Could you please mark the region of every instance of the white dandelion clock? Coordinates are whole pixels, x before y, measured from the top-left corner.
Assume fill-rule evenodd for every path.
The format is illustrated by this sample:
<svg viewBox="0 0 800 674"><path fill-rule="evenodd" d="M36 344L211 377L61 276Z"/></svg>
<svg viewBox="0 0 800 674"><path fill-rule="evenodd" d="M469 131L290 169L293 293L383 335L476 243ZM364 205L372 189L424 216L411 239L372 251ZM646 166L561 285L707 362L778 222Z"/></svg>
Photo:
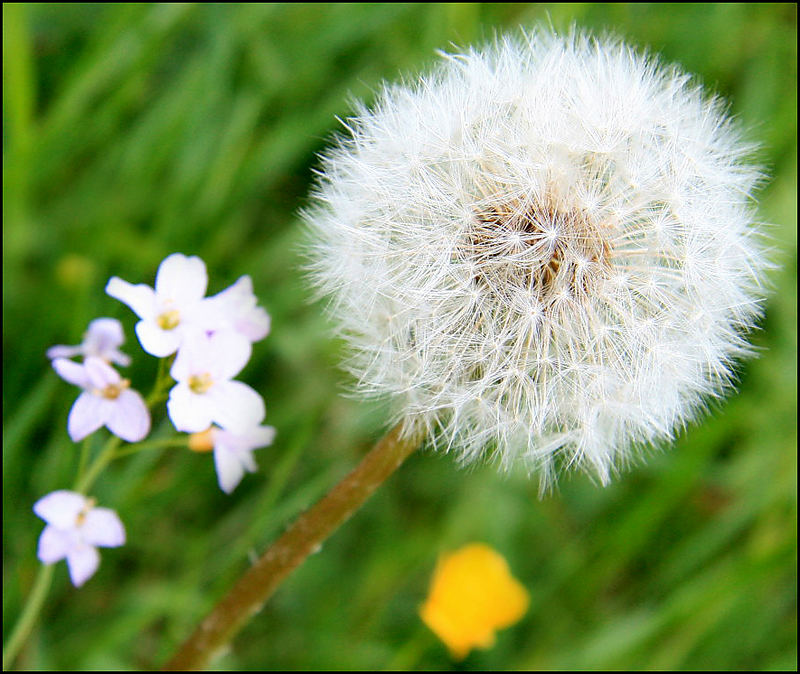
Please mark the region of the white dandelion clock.
<svg viewBox="0 0 800 674"><path fill-rule="evenodd" d="M709 98L688 76L618 42L540 32L458 55L445 55L440 67L416 84L385 87L372 110L362 109L346 124L349 135L324 157L314 203L304 216L312 232L311 269L320 293L329 297L331 314L352 351L350 366L363 392L391 396L408 429L425 429L431 442L468 461L489 455L507 467L518 460L540 471L545 485L559 465L582 467L605 482L638 448L670 437L732 383L732 362L751 351L744 336L760 316L766 258L751 199L760 174L748 161L750 150L716 98Z"/></svg>

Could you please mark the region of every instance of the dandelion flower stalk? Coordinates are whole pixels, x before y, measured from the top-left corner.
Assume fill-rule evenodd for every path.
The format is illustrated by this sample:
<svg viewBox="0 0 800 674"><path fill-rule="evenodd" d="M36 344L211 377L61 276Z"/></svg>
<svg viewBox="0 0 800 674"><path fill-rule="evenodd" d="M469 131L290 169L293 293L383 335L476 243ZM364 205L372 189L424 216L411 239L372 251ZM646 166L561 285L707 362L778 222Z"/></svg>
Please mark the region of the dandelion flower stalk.
<svg viewBox="0 0 800 674"><path fill-rule="evenodd" d="M327 538L357 510L371 495L420 445L421 437L404 434L402 426L397 425L364 457L361 463L312 508L298 518L285 532L240 579L228 593L211 611L163 669L175 671L203 669L224 650L227 644L254 614L258 612L284 579L310 555L319 549Z"/></svg>

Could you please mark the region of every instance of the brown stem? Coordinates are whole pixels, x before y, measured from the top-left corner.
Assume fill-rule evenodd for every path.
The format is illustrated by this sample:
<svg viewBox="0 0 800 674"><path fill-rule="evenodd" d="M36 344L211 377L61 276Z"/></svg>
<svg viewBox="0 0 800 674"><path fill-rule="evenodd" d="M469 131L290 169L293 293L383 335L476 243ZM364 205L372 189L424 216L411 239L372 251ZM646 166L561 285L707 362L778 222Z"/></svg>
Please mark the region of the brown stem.
<svg viewBox="0 0 800 674"><path fill-rule="evenodd" d="M284 579L314 551L343 523L347 520L420 444L420 437L402 436L402 424L398 424L365 456L361 463L312 508L300 516L294 523L239 580L236 584L199 625L163 669L176 671L203 669L262 607Z"/></svg>

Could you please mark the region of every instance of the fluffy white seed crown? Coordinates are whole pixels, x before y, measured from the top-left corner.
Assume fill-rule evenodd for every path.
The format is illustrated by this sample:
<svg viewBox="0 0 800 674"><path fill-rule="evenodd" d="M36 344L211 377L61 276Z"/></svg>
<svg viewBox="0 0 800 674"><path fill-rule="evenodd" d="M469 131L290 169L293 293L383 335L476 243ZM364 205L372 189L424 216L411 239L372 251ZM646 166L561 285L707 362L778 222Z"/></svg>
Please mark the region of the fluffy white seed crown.
<svg viewBox="0 0 800 674"><path fill-rule="evenodd" d="M749 151L717 100L706 97L688 76L616 42L538 32L519 39L506 38L489 47L445 57L437 69L416 83L385 87L371 111L362 107L346 124L348 133L324 158L312 205L304 215L313 235L309 247L312 275L322 295L330 297L330 313L353 352L349 365L362 392L393 397L397 418L425 431L436 446L457 452L463 462L490 455L506 467L518 459L539 470L545 487L559 465L584 467L604 482L637 448L670 436L731 383L731 361L750 352L743 335L759 317L767 261L750 199L760 171L746 162Z"/></svg>

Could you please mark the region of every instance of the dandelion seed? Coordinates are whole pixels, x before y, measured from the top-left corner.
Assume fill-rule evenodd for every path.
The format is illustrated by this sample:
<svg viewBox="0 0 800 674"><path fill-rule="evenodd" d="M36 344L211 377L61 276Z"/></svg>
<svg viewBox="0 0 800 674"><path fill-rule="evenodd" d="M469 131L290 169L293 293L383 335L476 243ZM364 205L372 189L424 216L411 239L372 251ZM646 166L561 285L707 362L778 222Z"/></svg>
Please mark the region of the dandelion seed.
<svg viewBox="0 0 800 674"><path fill-rule="evenodd" d="M386 86L372 111L363 108L346 124L350 134L325 156L313 206L304 215L314 237L309 249L313 277L353 355L349 363L362 393L392 396L396 419L426 432L431 443L468 461L491 455L505 468L518 461L539 470L544 488L560 466L582 467L604 482L642 446L667 439L701 411L708 397L722 394L733 382L732 362L752 352L744 336L761 315L763 273L768 266L751 199L760 174L748 161L750 150L717 99L707 97L686 75L618 42L537 32L520 39L507 38L490 47L451 56L417 85Z"/></svg>

